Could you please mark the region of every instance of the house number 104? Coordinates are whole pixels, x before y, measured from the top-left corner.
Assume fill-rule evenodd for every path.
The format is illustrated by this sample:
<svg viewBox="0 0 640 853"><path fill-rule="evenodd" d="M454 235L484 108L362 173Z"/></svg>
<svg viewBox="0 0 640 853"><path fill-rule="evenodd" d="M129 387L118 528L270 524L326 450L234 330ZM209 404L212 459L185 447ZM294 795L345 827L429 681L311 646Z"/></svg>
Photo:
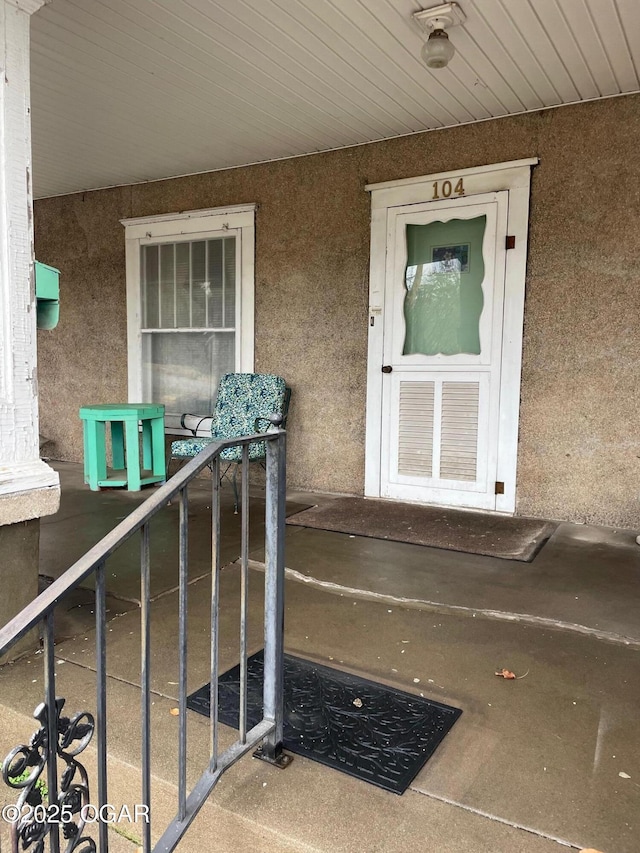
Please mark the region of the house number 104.
<svg viewBox="0 0 640 853"><path fill-rule="evenodd" d="M439 182L437 181L433 183L433 193L432 200L436 200L442 198L449 198L453 194L460 196L464 196L464 188L463 179L459 178L454 187L452 181L446 180Z"/></svg>

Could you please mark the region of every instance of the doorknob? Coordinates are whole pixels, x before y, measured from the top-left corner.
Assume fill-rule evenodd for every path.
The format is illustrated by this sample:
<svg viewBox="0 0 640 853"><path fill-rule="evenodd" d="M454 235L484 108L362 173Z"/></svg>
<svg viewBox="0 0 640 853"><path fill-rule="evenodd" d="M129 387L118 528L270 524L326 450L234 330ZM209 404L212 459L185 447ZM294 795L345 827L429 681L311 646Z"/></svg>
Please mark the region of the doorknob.
<svg viewBox="0 0 640 853"><path fill-rule="evenodd" d="M382 372L385 373L391 373L393 369L391 365L385 365L383 366L382 367Z"/></svg>

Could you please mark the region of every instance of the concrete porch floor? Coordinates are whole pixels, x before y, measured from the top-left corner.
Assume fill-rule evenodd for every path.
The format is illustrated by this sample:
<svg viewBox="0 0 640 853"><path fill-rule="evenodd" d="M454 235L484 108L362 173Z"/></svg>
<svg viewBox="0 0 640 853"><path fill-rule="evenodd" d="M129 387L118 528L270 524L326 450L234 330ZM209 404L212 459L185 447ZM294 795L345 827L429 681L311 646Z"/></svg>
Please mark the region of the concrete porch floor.
<svg viewBox="0 0 640 853"><path fill-rule="evenodd" d="M403 853L407 851L561 853L562 849L592 847L607 853L640 852L640 728L637 723L640 700L640 552L633 532L563 524L530 564L288 526L287 530L286 650L462 708L462 717L401 798L299 757L282 773L247 756L225 775L182 843L212 851L314 851ZM139 798L139 594L137 542L108 560L108 629L110 800L134 804ZM173 817L176 808L177 720L169 712L177 703L177 508L166 509L152 528L152 728L154 833ZM91 492L83 485L81 466L61 462L62 504L59 513L41 523L41 574L56 578L149 493ZM208 681L209 484L203 479L190 488L189 691ZM58 609L58 690L71 712L95 706L92 595L89 589ZM44 696L41 660L35 654L0 670L0 759L35 727L29 715ZM239 614L238 519L225 502L222 524L221 672L237 663ZM258 492L253 502L250 653L261 647L263 530ZM206 762L207 720L189 712L189 778L195 782ZM299 493L290 495L291 509L332 498ZM516 682L495 678L494 671L505 666L520 676ZM134 846L117 834L115 849Z"/></svg>

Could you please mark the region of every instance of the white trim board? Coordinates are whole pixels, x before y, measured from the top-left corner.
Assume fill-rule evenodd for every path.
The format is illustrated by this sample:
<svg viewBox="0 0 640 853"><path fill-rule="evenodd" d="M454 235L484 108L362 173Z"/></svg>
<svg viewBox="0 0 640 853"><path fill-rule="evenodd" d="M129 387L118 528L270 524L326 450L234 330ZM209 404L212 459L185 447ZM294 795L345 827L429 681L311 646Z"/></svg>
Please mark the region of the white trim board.
<svg viewBox="0 0 640 853"><path fill-rule="evenodd" d="M152 240L157 237L168 236L176 236L234 228L252 226L255 221L256 204L250 204L208 209L204 209L175 213L133 218L126 218L119 221L125 228L127 239L136 238L145 238Z"/></svg>
<svg viewBox="0 0 640 853"><path fill-rule="evenodd" d="M486 192L495 192L503 190L515 190L519 188L526 190L528 199L530 188L531 168L539 164L539 158L530 158L509 163L499 163L494 166L486 165L478 167L438 173L377 184L368 185L364 188L371 193L371 203L372 211L407 204L428 202L432 200L433 184L444 180L457 181L462 177L465 187L463 195L449 200L459 202L468 196Z"/></svg>
<svg viewBox="0 0 640 853"><path fill-rule="evenodd" d="M408 178L365 185L365 190L370 192L403 186L408 186L441 179L450 179L453 174L457 177L463 177L488 173L492 174L501 171L533 166L539 164L539 158L535 157L518 160L461 169L454 172L450 170L445 172L435 173L425 176Z"/></svg>

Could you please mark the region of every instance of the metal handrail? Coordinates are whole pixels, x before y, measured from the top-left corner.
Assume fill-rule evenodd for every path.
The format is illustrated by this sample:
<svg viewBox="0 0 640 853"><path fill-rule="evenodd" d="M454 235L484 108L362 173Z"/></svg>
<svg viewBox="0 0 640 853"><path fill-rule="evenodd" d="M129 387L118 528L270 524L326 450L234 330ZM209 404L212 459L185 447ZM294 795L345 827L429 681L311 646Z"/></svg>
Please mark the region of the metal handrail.
<svg viewBox="0 0 640 853"><path fill-rule="evenodd" d="M283 767L291 760L282 753L283 723L284 534L286 478L286 431L277 427L269 432L213 441L131 513L0 630L0 656L38 624L42 623L45 698L34 714L41 726L28 743L17 746L2 763L2 776L6 784L20 792L16 805L19 815L11 825L12 850L16 853L27 844L49 841L51 853L61 853L60 827L67 842L64 853L91 853L97 849L93 839L82 834L86 823L82 809L90 805L88 774L77 757L97 733L97 807L107 805L107 734L106 561L118 548L140 530L140 567L142 776L142 804L150 818L151 791L150 568L150 520L175 498L179 497L179 623L178 632L179 668L178 799L176 818L167 825L153 850L170 853L177 845L225 770L248 752L258 747L261 758ZM187 789L187 714L188 485L206 466L212 471L212 540L210 708L210 754L204 771L190 793ZM220 754L218 750L218 638L220 595L220 454L227 448L242 446L240 661L239 739ZM61 715L65 700L56 696L54 622L56 605L93 572L95 579L96 672L96 716L84 710L70 719ZM249 565L249 444L264 441L266 457L265 516L264 675L262 719L248 730L247 639ZM39 796L40 775L46 773L49 809L58 807L58 814L22 815L23 808ZM108 853L107 823L98 823L100 852ZM143 824L143 853L152 851L150 819ZM60 820L60 808L68 810L66 823ZM67 766L59 781L58 766Z"/></svg>
<svg viewBox="0 0 640 853"><path fill-rule="evenodd" d="M83 581L122 544L178 495L180 491L217 457L226 448L248 445L257 441L273 440L277 435L276 431L267 433L258 433L245 437L212 441L195 457L186 464L169 480L158 487L151 496L133 511L51 584L0 630L0 657L54 608L65 595Z"/></svg>

